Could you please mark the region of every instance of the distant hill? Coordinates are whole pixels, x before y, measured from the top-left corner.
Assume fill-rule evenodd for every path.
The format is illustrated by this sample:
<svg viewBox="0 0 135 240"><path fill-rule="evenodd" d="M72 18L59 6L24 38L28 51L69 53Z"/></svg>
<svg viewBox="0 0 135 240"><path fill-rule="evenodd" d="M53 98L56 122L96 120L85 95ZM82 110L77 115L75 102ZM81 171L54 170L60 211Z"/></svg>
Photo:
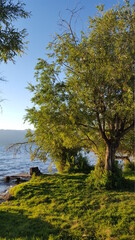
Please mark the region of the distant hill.
<svg viewBox="0 0 135 240"><path fill-rule="evenodd" d="M25 137L27 130L0 130L0 146L7 146L13 144L13 143L22 142L25 140Z"/></svg>

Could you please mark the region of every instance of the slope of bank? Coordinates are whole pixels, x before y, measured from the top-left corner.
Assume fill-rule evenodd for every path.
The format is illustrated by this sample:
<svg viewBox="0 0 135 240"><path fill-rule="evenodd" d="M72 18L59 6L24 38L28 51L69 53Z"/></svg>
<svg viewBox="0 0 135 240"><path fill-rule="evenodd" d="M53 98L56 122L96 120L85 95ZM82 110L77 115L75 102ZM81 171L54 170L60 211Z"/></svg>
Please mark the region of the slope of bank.
<svg viewBox="0 0 135 240"><path fill-rule="evenodd" d="M112 240L131 240L135 239L135 206L134 204L135 194L133 189L129 191L108 191L104 190L100 191L92 191L87 187L86 182L87 175L82 174L66 175L60 175L57 174L53 175L45 175L38 177L33 177L29 182L18 185L11 190L13 196L10 200L5 202L0 205L0 239L47 239L51 240L56 239L76 239L101 240L105 239ZM132 181L135 180L135 177L132 177Z"/></svg>

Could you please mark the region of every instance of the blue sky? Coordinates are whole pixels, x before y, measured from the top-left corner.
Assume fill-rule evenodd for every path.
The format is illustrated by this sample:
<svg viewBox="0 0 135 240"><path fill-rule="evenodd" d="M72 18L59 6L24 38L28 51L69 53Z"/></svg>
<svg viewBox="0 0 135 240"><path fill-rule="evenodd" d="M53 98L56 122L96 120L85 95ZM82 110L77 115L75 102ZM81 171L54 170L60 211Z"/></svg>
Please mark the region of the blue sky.
<svg viewBox="0 0 135 240"><path fill-rule="evenodd" d="M30 100L32 96L30 94L26 88L29 82L35 83L34 76L34 68L37 62L37 58L46 58L46 48L48 44L52 39L56 32L60 32L60 28L58 24L59 20L59 12L64 18L68 18L68 13L66 10L67 8L72 9L78 4L78 7L83 7L79 15L78 22L78 29L85 29L87 25L88 21L88 16L93 16L96 12L96 5L105 4L106 9L108 9L119 1L112 0L77 0L25 0L26 6L26 10L32 12L31 18L25 20L19 19L16 25L19 29L26 28L28 33L27 39L29 43L26 50L24 55L15 59L15 64L9 62L6 64L0 62L0 76L4 76L7 82L0 82L0 98L6 100L1 103L2 108L0 114L0 129L25 129L30 127L27 123L23 125L23 118L25 114L25 109L31 106ZM119 2L123 4L123 0L120 0Z"/></svg>

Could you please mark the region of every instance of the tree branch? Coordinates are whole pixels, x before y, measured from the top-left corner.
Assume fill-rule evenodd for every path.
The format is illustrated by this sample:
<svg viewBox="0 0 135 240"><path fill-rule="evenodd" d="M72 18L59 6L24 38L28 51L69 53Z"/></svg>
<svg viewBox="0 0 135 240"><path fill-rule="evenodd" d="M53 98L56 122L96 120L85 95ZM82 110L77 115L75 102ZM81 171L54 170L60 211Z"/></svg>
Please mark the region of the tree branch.
<svg viewBox="0 0 135 240"><path fill-rule="evenodd" d="M134 121L130 126L126 128L121 132L120 137L121 138L132 129L133 129L134 125Z"/></svg>
<svg viewBox="0 0 135 240"><path fill-rule="evenodd" d="M100 131L102 136L104 140L108 143L108 138L106 136L105 131L103 131L103 130L100 119L98 110L97 112L97 118Z"/></svg>
<svg viewBox="0 0 135 240"><path fill-rule="evenodd" d="M7 146L7 151L14 150L15 154L18 152L22 151L20 150L22 146L25 146L25 151L27 146L28 146L29 142L27 141L23 141L25 142L20 142L12 144L8 147ZM34 145L35 141L35 140L34 140L29 143L33 143Z"/></svg>
<svg viewBox="0 0 135 240"><path fill-rule="evenodd" d="M129 156L117 156L116 154L115 159L117 159L128 160L130 163L130 159Z"/></svg>
<svg viewBox="0 0 135 240"><path fill-rule="evenodd" d="M85 124L77 122L77 125L84 126L82 127L88 128L89 126Z"/></svg>
<svg viewBox="0 0 135 240"><path fill-rule="evenodd" d="M98 147L94 141L85 133L85 134L88 139L96 148L98 151Z"/></svg>

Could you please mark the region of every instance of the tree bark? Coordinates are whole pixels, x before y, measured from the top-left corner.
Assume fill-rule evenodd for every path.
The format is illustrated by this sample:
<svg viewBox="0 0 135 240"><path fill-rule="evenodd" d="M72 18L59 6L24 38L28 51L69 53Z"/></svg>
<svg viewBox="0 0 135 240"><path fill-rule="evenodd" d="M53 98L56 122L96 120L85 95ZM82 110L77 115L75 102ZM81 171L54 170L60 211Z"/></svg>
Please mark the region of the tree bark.
<svg viewBox="0 0 135 240"><path fill-rule="evenodd" d="M115 160L116 149L117 149L115 145L110 143L108 143L106 149L105 164L105 170L113 172Z"/></svg>

